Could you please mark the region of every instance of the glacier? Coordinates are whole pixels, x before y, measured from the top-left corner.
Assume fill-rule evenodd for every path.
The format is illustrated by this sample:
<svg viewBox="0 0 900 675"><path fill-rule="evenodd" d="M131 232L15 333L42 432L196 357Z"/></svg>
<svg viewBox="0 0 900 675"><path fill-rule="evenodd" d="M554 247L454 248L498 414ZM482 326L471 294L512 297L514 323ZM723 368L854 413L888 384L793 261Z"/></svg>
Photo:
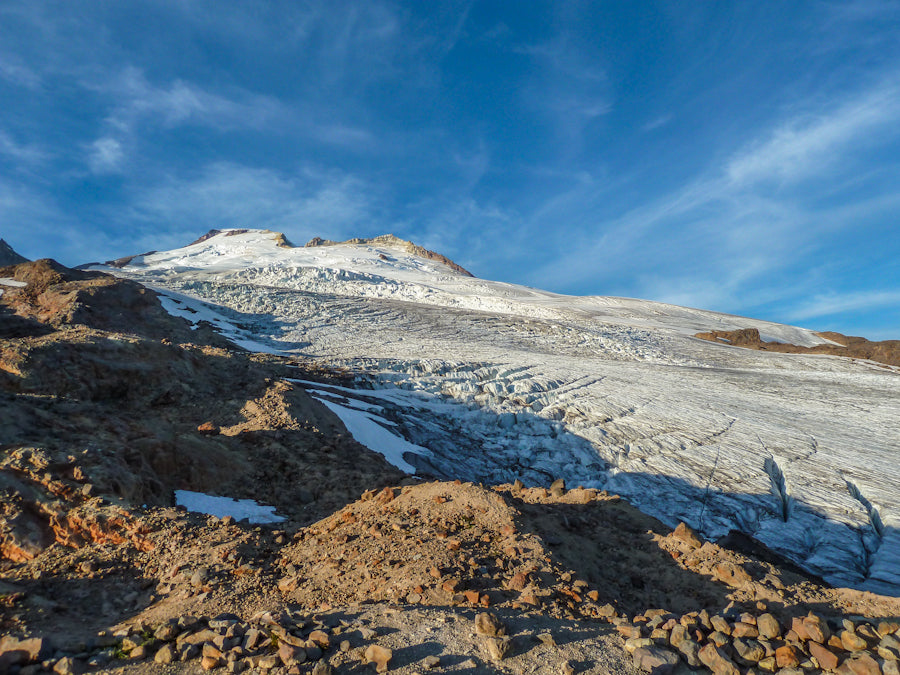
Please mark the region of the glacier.
<svg viewBox="0 0 900 675"><path fill-rule="evenodd" d="M134 257L124 265L94 267L141 282L160 293L166 309L195 323L204 319L245 349L285 354L314 364L344 368L355 376L353 387L297 381L397 465L422 475L494 483L515 480L546 485L554 479L615 492L671 526L682 520L713 540L738 529L832 584L900 596L900 368L840 357L755 351L694 339L695 332L756 327L766 340L811 346L828 341L808 329L643 300L596 296L572 297L468 276L439 261L418 255L390 240L291 248L280 234L261 230L225 230L184 248Z"/></svg>

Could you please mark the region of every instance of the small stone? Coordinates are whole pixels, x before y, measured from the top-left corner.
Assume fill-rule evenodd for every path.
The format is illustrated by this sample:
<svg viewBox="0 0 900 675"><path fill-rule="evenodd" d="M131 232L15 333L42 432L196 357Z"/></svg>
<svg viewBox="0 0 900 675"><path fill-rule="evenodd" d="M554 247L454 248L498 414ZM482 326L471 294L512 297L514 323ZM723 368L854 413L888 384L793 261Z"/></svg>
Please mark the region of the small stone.
<svg viewBox="0 0 900 675"><path fill-rule="evenodd" d="M328 634L321 630L314 630L309 634L308 639L313 641L317 645L323 649L327 649L330 644L330 638Z"/></svg>
<svg viewBox="0 0 900 675"><path fill-rule="evenodd" d="M885 661L882 666L883 675L900 675L900 662L896 661Z"/></svg>
<svg viewBox="0 0 900 675"><path fill-rule="evenodd" d="M678 650L679 645L685 640L689 638L688 630L685 626L678 624L672 628L669 638L669 644Z"/></svg>
<svg viewBox="0 0 900 675"><path fill-rule="evenodd" d="M476 615L475 620L476 634L492 637L502 636L506 634L506 628L495 614L488 612L481 612Z"/></svg>
<svg viewBox="0 0 900 675"><path fill-rule="evenodd" d="M232 674L237 674L241 673L249 667L246 661L241 659L235 659L237 660L228 661L226 664L226 671Z"/></svg>
<svg viewBox="0 0 900 675"><path fill-rule="evenodd" d="M440 666L440 658L435 655L430 655L425 657L423 661L423 666L427 669L433 669Z"/></svg>
<svg viewBox="0 0 900 675"><path fill-rule="evenodd" d="M198 432L203 435L214 435L218 434L220 430L218 426L210 421L208 421L201 424L197 427Z"/></svg>
<svg viewBox="0 0 900 675"><path fill-rule="evenodd" d="M550 487L550 492L553 497L560 497L566 494L566 485L564 479L559 478L552 483Z"/></svg>
<svg viewBox="0 0 900 675"><path fill-rule="evenodd" d="M688 545L692 549L700 548L703 544L692 528L683 522L680 522L671 535Z"/></svg>
<svg viewBox="0 0 900 675"><path fill-rule="evenodd" d="M784 645L777 648L775 654L776 662L779 668L795 668L799 666L800 662L800 658L797 649L790 645Z"/></svg>
<svg viewBox="0 0 900 675"><path fill-rule="evenodd" d="M334 675L335 671L333 667L325 660L319 660L315 665L312 670L311 675Z"/></svg>
<svg viewBox="0 0 900 675"><path fill-rule="evenodd" d="M169 664L176 660L176 655L175 648L170 644L164 644L156 653L154 657L155 662L163 664Z"/></svg>
<svg viewBox="0 0 900 675"><path fill-rule="evenodd" d="M296 664L301 664L307 661L307 653L305 649L291 645L285 642L279 643L278 655L281 661L285 666L289 667Z"/></svg>
<svg viewBox="0 0 900 675"><path fill-rule="evenodd" d="M832 634L824 619L812 613L811 613L803 619L803 627L808 639L820 644L826 644L828 639Z"/></svg>
<svg viewBox="0 0 900 675"><path fill-rule="evenodd" d="M351 644L349 640L342 640L339 646L339 650L342 652L349 652L351 648Z"/></svg>
<svg viewBox="0 0 900 675"><path fill-rule="evenodd" d="M223 658L219 657L204 655L201 659L201 668L206 671L212 670L216 668L221 667L225 662Z"/></svg>
<svg viewBox="0 0 900 675"><path fill-rule="evenodd" d="M824 670L832 670L836 668L838 664L838 657L830 650L826 647L816 642L810 642L808 645L810 655L815 658L818 663L820 668Z"/></svg>
<svg viewBox="0 0 900 675"><path fill-rule="evenodd" d="M900 631L900 623L893 621L881 621L877 626L877 632L883 636Z"/></svg>
<svg viewBox="0 0 900 675"><path fill-rule="evenodd" d="M868 648L868 642L854 632L849 630L845 630L840 633L840 637L843 648L847 651L855 652L864 650Z"/></svg>
<svg viewBox="0 0 900 675"><path fill-rule="evenodd" d="M565 660L560 665L560 671L561 675L575 675L576 671L575 662L570 660Z"/></svg>
<svg viewBox="0 0 900 675"><path fill-rule="evenodd" d="M373 639L377 636L377 632L375 630L368 627L360 627L360 633L361 637L365 640L369 640Z"/></svg>
<svg viewBox="0 0 900 675"><path fill-rule="evenodd" d="M260 670L271 670L275 668L280 664L280 660L278 656L274 655L269 655L259 659L257 666Z"/></svg>
<svg viewBox="0 0 900 675"><path fill-rule="evenodd" d="M623 624L616 627L617 631L620 635L622 637L626 639L636 638L640 638L642 634L640 626L629 624Z"/></svg>
<svg viewBox="0 0 900 675"><path fill-rule="evenodd" d="M625 641L624 646L625 650L632 654L640 648L653 646L656 644L649 638L630 638Z"/></svg>
<svg viewBox="0 0 900 675"><path fill-rule="evenodd" d="M777 638L781 636L781 628L779 623L772 613L765 613L757 617L757 629L760 635L765 638L772 639Z"/></svg>
<svg viewBox="0 0 900 675"><path fill-rule="evenodd" d="M751 577L744 568L739 565L728 562L724 562L716 565L713 569L713 574L716 579L732 587L741 588L752 581Z"/></svg>
<svg viewBox="0 0 900 675"><path fill-rule="evenodd" d="M129 658L133 660L141 660L147 657L148 653L147 646L142 644L133 648L129 653Z"/></svg>
<svg viewBox="0 0 900 675"><path fill-rule="evenodd" d="M719 631L715 631L708 636L708 640L712 643L721 648L724 647L730 643L730 637Z"/></svg>
<svg viewBox="0 0 900 675"><path fill-rule="evenodd" d="M59 675L79 675L82 671L79 663L72 657L66 657L59 659L53 668L53 671Z"/></svg>
<svg viewBox="0 0 900 675"><path fill-rule="evenodd" d="M178 636L179 629L176 623L166 623L158 627L154 633L154 637L159 640L166 642L172 641Z"/></svg>
<svg viewBox="0 0 900 675"><path fill-rule="evenodd" d="M710 618L711 624L715 630L726 635L731 635L732 629L730 625L726 619L721 616L715 615Z"/></svg>
<svg viewBox="0 0 900 675"><path fill-rule="evenodd" d="M740 671L737 667L722 650L712 643L708 643L699 650L698 656L700 661L716 675L740 675Z"/></svg>
<svg viewBox="0 0 900 675"><path fill-rule="evenodd" d="M373 644L368 646L365 651L365 658L367 662L376 664L376 668L377 672L382 673L387 672L388 668L388 664L393 655L392 650L382 646Z"/></svg>
<svg viewBox="0 0 900 675"><path fill-rule="evenodd" d="M668 675L674 671L675 667L679 664L679 660L678 656L667 649L657 646L640 647L633 653L634 665L640 669L655 675Z"/></svg>
<svg viewBox="0 0 900 675"><path fill-rule="evenodd" d="M900 640L899 640L891 634L885 635L877 646L877 651L880 657L887 661L895 661L900 660Z"/></svg>
<svg viewBox="0 0 900 675"><path fill-rule="evenodd" d="M661 628L657 628L652 630L650 635L650 639L659 644L666 645L669 641L669 632Z"/></svg>
<svg viewBox="0 0 900 675"><path fill-rule="evenodd" d="M511 643L508 638L500 637L485 637L485 645L489 654L493 660L498 661L502 660L511 653Z"/></svg>
<svg viewBox="0 0 900 675"><path fill-rule="evenodd" d="M202 587L204 584L208 575L208 571L206 567L201 567L195 571L191 577L190 582L191 586L198 588Z"/></svg>
<svg viewBox="0 0 900 675"><path fill-rule="evenodd" d="M877 643L881 637L875 630L873 627L867 624L861 624L856 627L856 634L863 638L872 644Z"/></svg>
<svg viewBox="0 0 900 675"><path fill-rule="evenodd" d="M605 618L613 618L617 616L617 611L615 607L611 604L608 603L598 608L598 616Z"/></svg>
<svg viewBox="0 0 900 675"><path fill-rule="evenodd" d="M536 636L539 641L543 644L547 646L553 647L558 646L552 634L548 632L544 632L546 633L541 633Z"/></svg>
<svg viewBox="0 0 900 675"><path fill-rule="evenodd" d="M777 668L777 662L775 656L770 656L763 659L757 664L757 667L766 672L775 672Z"/></svg>
<svg viewBox="0 0 900 675"><path fill-rule="evenodd" d="M749 664L756 664L766 656L766 650L760 643L754 640L750 639L735 638L733 642L733 648L738 657Z"/></svg>
<svg viewBox="0 0 900 675"><path fill-rule="evenodd" d="M883 675L877 661L866 653L854 655L854 656L846 661L845 665L851 670L854 675Z"/></svg>
<svg viewBox="0 0 900 675"><path fill-rule="evenodd" d="M759 636L759 632L756 626L741 622L735 622L731 635L738 638L755 638Z"/></svg>
<svg viewBox="0 0 900 675"><path fill-rule="evenodd" d="M692 639L687 639L680 643L680 644L677 648L689 666L693 668L699 668L702 664L699 657L700 644Z"/></svg>
<svg viewBox="0 0 900 675"><path fill-rule="evenodd" d="M794 633L796 637L795 639L799 641L805 641L809 639L809 636L806 631L803 617L793 617L791 621L791 627L790 631Z"/></svg>
<svg viewBox="0 0 900 675"><path fill-rule="evenodd" d="M200 656L200 649L197 644L183 644L178 647L178 653L179 659L181 662L192 660Z"/></svg>

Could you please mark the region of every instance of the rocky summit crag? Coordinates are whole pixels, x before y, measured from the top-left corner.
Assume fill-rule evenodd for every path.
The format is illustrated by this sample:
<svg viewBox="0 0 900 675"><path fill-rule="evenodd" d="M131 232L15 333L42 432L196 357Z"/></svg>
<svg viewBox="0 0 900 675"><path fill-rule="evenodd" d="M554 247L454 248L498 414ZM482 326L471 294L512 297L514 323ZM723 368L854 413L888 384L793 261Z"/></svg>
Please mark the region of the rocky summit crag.
<svg viewBox="0 0 900 675"><path fill-rule="evenodd" d="M0 278L11 279L0 299L0 672L16 674L101 672L146 673L242 672L283 674L348 672L661 673L698 669L724 673L897 675L900 599L829 586L738 532L721 544L705 540L688 526L668 527L613 492L552 479L543 486L410 477L355 440L311 385L341 393L355 382L352 372L302 357L251 353L224 339L207 319L193 324L166 311L155 292L135 282L42 261L0 268ZM273 507L283 521L262 525L188 511L176 504L176 490L254 500Z"/></svg>

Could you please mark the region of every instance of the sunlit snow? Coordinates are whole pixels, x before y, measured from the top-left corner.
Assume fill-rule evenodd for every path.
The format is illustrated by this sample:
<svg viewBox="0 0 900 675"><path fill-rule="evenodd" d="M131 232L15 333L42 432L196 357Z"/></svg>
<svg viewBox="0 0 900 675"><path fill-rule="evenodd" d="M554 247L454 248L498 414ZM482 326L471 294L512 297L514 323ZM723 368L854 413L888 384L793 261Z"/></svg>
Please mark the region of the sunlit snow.
<svg viewBox="0 0 900 675"><path fill-rule="evenodd" d="M188 511L202 513L220 518L231 516L237 521L246 519L251 524L271 524L285 521L284 517L275 514L276 507L258 504L255 500L245 499L240 500L227 497L207 495L203 493L184 490L175 490L176 505L185 507Z"/></svg>

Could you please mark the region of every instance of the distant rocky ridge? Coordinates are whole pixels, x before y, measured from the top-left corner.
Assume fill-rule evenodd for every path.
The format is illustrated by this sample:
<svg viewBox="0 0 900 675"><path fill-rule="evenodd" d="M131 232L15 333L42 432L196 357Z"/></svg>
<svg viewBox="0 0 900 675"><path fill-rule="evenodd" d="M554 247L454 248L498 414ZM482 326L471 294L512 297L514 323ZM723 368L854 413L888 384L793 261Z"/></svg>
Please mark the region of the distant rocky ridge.
<svg viewBox="0 0 900 675"><path fill-rule="evenodd" d="M767 342L762 340L758 328L747 328L733 331L715 331L698 333L694 336L709 341L763 351L771 351L783 353L822 354L869 360L894 366L900 366L900 340L871 341L861 337L848 336L835 332L818 332L821 337L839 344L825 344L807 347L776 342Z"/></svg>
<svg viewBox="0 0 900 675"><path fill-rule="evenodd" d="M417 245L412 242L401 239L392 234L386 234L370 238L354 238L341 242L337 242L316 237L306 243L305 247L331 246L343 244L356 245L363 245L388 246L401 249L405 252L414 255L446 265L455 271L466 276L474 277L474 275L445 256Z"/></svg>
<svg viewBox="0 0 900 675"><path fill-rule="evenodd" d="M16 265L27 261L29 260L19 254L4 240L0 238L0 266Z"/></svg>

